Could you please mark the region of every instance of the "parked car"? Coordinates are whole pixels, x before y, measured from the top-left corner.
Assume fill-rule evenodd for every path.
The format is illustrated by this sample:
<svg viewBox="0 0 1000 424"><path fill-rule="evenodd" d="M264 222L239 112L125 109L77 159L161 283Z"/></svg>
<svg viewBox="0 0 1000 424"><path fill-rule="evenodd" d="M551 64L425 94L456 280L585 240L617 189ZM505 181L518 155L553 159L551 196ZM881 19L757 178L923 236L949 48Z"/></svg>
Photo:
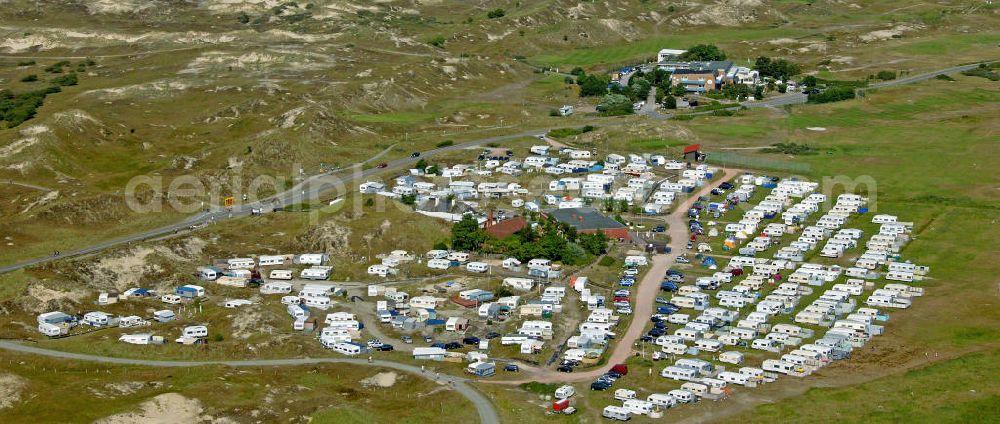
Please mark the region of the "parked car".
<svg viewBox="0 0 1000 424"><path fill-rule="evenodd" d="M556 369L558 372L569 373L573 372L573 368L564 364Z"/></svg>
<svg viewBox="0 0 1000 424"><path fill-rule="evenodd" d="M656 304L657 303L665 304L670 303L669 300L663 297L656 297L655 300Z"/></svg>
<svg viewBox="0 0 1000 424"><path fill-rule="evenodd" d="M665 281L661 283L661 290L667 291L670 292L674 292L678 290L678 287L676 283L669 281Z"/></svg>
<svg viewBox="0 0 1000 424"><path fill-rule="evenodd" d="M678 311L679 309L676 305L668 304L667 305L657 306L657 312L663 314L672 314Z"/></svg>
<svg viewBox="0 0 1000 424"><path fill-rule="evenodd" d="M446 350L453 350L460 349L462 348L462 344L458 342L450 342L444 345Z"/></svg>
<svg viewBox="0 0 1000 424"><path fill-rule="evenodd" d="M507 364L504 368L505 371L510 372L519 372L519 366L516 364Z"/></svg>
<svg viewBox="0 0 1000 424"><path fill-rule="evenodd" d="M430 335L425 335L424 337L424 341L428 343L430 343L434 340L433 339Z"/></svg>
<svg viewBox="0 0 1000 424"><path fill-rule="evenodd" d="M402 341L407 344L412 344L412 337L408 335L404 335L400 337Z"/></svg>
<svg viewBox="0 0 1000 424"><path fill-rule="evenodd" d="M675 260L676 263L681 264L690 264L690 260L683 256L678 256Z"/></svg>
<svg viewBox="0 0 1000 424"><path fill-rule="evenodd" d="M729 190L733 188L734 187L733 184L727 181L728 182L724 182L719 185L719 188L726 190Z"/></svg>
<svg viewBox="0 0 1000 424"><path fill-rule="evenodd" d="M608 390L611 386L611 384L607 382L602 380L594 381L591 385L591 390L600 391L604 391Z"/></svg>
<svg viewBox="0 0 1000 424"><path fill-rule="evenodd" d="M486 334L485 338L488 339L493 339L501 336L501 334L497 332L490 332Z"/></svg>
<svg viewBox="0 0 1000 424"><path fill-rule="evenodd" d="M480 340L478 337L471 336L463 339L463 343L469 345L475 345L479 344Z"/></svg>
<svg viewBox="0 0 1000 424"><path fill-rule="evenodd" d="M666 227L664 225L661 225L654 227L652 231L658 233L662 233L666 231Z"/></svg>
<svg viewBox="0 0 1000 424"><path fill-rule="evenodd" d="M384 343L380 340L376 338L377 339L372 339L368 340L367 345L368 349L376 349L382 346L383 346Z"/></svg>
<svg viewBox="0 0 1000 424"><path fill-rule="evenodd" d="M394 346L390 344L383 344L377 348L377 350L382 351L392 351L394 350Z"/></svg>
<svg viewBox="0 0 1000 424"><path fill-rule="evenodd" d="M444 349L446 349L446 344L442 342L436 342L438 343L434 343L429 347L434 347Z"/></svg>

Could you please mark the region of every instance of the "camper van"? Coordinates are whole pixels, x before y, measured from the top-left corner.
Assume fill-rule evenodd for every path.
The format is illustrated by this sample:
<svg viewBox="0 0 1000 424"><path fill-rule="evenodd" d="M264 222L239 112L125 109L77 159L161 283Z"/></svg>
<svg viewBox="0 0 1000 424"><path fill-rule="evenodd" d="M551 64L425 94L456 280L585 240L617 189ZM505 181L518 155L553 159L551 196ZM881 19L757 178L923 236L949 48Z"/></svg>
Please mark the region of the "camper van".
<svg viewBox="0 0 1000 424"><path fill-rule="evenodd" d="M451 261L455 261L460 263L464 263L468 262L470 258L470 254L466 252L453 252L447 255L447 259Z"/></svg>
<svg viewBox="0 0 1000 424"><path fill-rule="evenodd" d="M668 366L661 371L661 377L679 381L691 381L697 378L698 374L696 370L689 368L685 368L677 366Z"/></svg>
<svg viewBox="0 0 1000 424"><path fill-rule="evenodd" d="M283 265L285 262L285 257L278 255L260 255L257 260L259 266L270 266Z"/></svg>
<svg viewBox="0 0 1000 424"><path fill-rule="evenodd" d="M173 321L176 319L176 315L173 311L169 310L161 310L153 312L153 319L158 322L164 323Z"/></svg>
<svg viewBox="0 0 1000 424"><path fill-rule="evenodd" d="M49 323L44 322L39 324L38 329L39 332L49 337L55 337L67 334L69 330L69 325L60 325Z"/></svg>
<svg viewBox="0 0 1000 424"><path fill-rule="evenodd" d="M293 271L284 269L276 269L270 271L269 276L270 279L281 280L293 280Z"/></svg>
<svg viewBox="0 0 1000 424"><path fill-rule="evenodd" d="M331 306L332 302L329 297L321 296L312 296L308 297L303 297L303 304L308 307L322 310L326 310Z"/></svg>
<svg viewBox="0 0 1000 424"><path fill-rule="evenodd" d="M719 373L717 378L728 383L736 384L746 386L753 380L751 376L735 372L728 371L724 371Z"/></svg>
<svg viewBox="0 0 1000 424"><path fill-rule="evenodd" d="M196 326L187 326L182 329L181 338L200 338L207 337L208 333L207 327L202 325Z"/></svg>
<svg viewBox="0 0 1000 424"><path fill-rule="evenodd" d="M270 282L263 284L260 288L260 294L287 294L291 293L292 289L292 284L285 282Z"/></svg>
<svg viewBox="0 0 1000 424"><path fill-rule="evenodd" d="M610 405L604 408L602 412L602 416L614 420L625 421L629 421L631 418L631 413L626 408Z"/></svg>
<svg viewBox="0 0 1000 424"><path fill-rule="evenodd" d="M304 279L315 280L324 280L328 279L332 270L332 267L320 267L316 267L308 268L301 271L300 278Z"/></svg>
<svg viewBox="0 0 1000 424"><path fill-rule="evenodd" d="M297 296L283 296L281 299L281 303L285 305L298 305L301 303L301 299Z"/></svg>
<svg viewBox="0 0 1000 424"><path fill-rule="evenodd" d="M691 392L686 390L680 389L676 389L668 392L668 395L672 397L681 403L689 403L697 401L697 397Z"/></svg>
<svg viewBox="0 0 1000 424"><path fill-rule="evenodd" d="M622 407L630 412L630 413L638 415L647 415L654 410L655 405L651 402L643 400L637 399L630 399L624 401Z"/></svg>
<svg viewBox="0 0 1000 424"><path fill-rule="evenodd" d="M688 391L695 395L695 396L702 397L710 393L710 389L707 385L695 382L688 382L681 385L681 389Z"/></svg>
<svg viewBox="0 0 1000 424"><path fill-rule="evenodd" d="M353 356L362 353L363 349L360 345L352 343L335 343L331 349L336 352L349 356Z"/></svg>
<svg viewBox="0 0 1000 424"><path fill-rule="evenodd" d="M237 269L249 269L255 267L255 261L251 258L234 258L230 259L227 259L226 262L228 269L232 270Z"/></svg>
<svg viewBox="0 0 1000 424"><path fill-rule="evenodd" d="M490 267L487 263L481 262L470 262L466 264L466 270L470 272L477 273L483 273L488 271Z"/></svg>

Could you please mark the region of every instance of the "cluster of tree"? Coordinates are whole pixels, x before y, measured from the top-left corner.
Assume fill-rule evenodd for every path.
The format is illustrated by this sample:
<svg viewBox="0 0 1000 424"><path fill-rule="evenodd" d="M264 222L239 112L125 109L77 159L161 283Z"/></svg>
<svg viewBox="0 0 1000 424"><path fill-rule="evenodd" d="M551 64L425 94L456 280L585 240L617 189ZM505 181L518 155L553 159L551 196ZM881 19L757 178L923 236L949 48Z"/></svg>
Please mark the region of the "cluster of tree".
<svg viewBox="0 0 1000 424"><path fill-rule="evenodd" d="M610 83L610 78L605 75L584 74L578 76L577 83L580 87L580 97L592 97L603 96L608 93L608 86Z"/></svg>
<svg viewBox="0 0 1000 424"><path fill-rule="evenodd" d="M883 70L874 75L874 79L885 81L893 80L897 78L896 72L887 70Z"/></svg>
<svg viewBox="0 0 1000 424"><path fill-rule="evenodd" d="M808 96L808 103L827 103L846 100L854 99L856 95L854 87L844 86L834 86L836 87L831 87L821 92L810 94Z"/></svg>
<svg viewBox="0 0 1000 424"><path fill-rule="evenodd" d="M421 158L417 162L414 166L417 169L424 170L425 174L432 175L440 175L441 171L439 166L428 163L425 159Z"/></svg>
<svg viewBox="0 0 1000 424"><path fill-rule="evenodd" d="M790 143L777 143L769 147L761 150L764 153L778 153L790 155L812 155L817 153L813 147L806 144Z"/></svg>
<svg viewBox="0 0 1000 424"><path fill-rule="evenodd" d="M602 231L591 234L578 234L572 226L548 220L542 222L541 229L537 230L529 225L505 239L495 239L479 226L478 221L469 214L453 225L451 244L453 249L458 250L499 254L516 257L520 260L525 261L536 258L544 258L570 265L581 263L586 260L588 255L598 255L606 253L608 239Z"/></svg>
<svg viewBox="0 0 1000 424"><path fill-rule="evenodd" d="M597 108L603 114L611 116L624 115L633 113L633 103L631 99L623 94L609 93L603 97Z"/></svg>
<svg viewBox="0 0 1000 424"><path fill-rule="evenodd" d="M769 77L784 81L786 81L791 77L801 73L801 66L783 59L774 59L764 56L759 56L755 62L754 67L759 73L761 77Z"/></svg>
<svg viewBox="0 0 1000 424"><path fill-rule="evenodd" d="M34 117L38 109L43 103L46 96L53 93L57 93L61 91L60 86L54 85L44 89L15 94L7 90L0 90L0 120L5 122L7 128L13 128Z"/></svg>
<svg viewBox="0 0 1000 424"><path fill-rule="evenodd" d="M991 64L982 63L976 68L970 70L962 71L961 74L967 76L973 76L985 78L994 81L1000 81L1000 74L992 70L1000 66L1000 62L995 62Z"/></svg>
<svg viewBox="0 0 1000 424"><path fill-rule="evenodd" d="M716 46L711 44L699 44L689 48L682 54L678 56L678 59L684 61L716 61L725 60L727 56L723 51Z"/></svg>

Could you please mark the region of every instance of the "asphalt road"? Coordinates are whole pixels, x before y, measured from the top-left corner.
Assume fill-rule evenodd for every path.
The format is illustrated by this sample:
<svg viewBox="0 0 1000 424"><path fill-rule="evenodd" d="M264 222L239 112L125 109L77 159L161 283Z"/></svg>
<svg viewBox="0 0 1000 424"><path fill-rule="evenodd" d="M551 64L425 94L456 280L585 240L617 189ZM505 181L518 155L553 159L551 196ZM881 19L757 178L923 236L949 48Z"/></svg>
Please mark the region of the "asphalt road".
<svg viewBox="0 0 1000 424"><path fill-rule="evenodd" d="M293 366L331 363L383 367L413 374L449 385L474 404L482 424L500 424L499 416L489 399L466 383L468 380L448 375L423 370L415 366L389 361L375 359L370 362L365 359L341 358L312 358L230 361L173 361L133 359L97 356L45 349L29 346L0 339L0 348L23 353L66 359L114 364L156 367L189 367L219 365L234 367L260 367Z"/></svg>

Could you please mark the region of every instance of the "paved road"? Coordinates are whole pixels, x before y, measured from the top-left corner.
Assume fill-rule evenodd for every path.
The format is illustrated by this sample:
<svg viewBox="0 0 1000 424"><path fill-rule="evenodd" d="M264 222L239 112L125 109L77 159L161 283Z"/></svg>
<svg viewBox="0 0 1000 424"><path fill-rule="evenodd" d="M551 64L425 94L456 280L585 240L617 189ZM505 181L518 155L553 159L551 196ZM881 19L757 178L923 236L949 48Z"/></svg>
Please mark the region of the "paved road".
<svg viewBox="0 0 1000 424"><path fill-rule="evenodd" d="M948 68L927 73L919 74L893 80L874 83L860 90L883 88L896 86L914 83L931 79L943 74L945 75L958 73L964 71L973 69L979 66L979 62L973 64L961 65Z"/></svg>
<svg viewBox="0 0 1000 424"><path fill-rule="evenodd" d="M97 356L52 350L29 346L5 340L0 340L0 348L17 352L66 359L114 364L159 367L189 367L219 365L234 367L261 367L294 366L333 363L390 368L424 377L450 385L460 394L473 403L479 415L481 424L500 424L499 415L488 398L467 384L468 380L444 374L433 373L411 365L375 359L370 362L364 359L342 358L312 358L230 361L173 361L133 359Z"/></svg>

